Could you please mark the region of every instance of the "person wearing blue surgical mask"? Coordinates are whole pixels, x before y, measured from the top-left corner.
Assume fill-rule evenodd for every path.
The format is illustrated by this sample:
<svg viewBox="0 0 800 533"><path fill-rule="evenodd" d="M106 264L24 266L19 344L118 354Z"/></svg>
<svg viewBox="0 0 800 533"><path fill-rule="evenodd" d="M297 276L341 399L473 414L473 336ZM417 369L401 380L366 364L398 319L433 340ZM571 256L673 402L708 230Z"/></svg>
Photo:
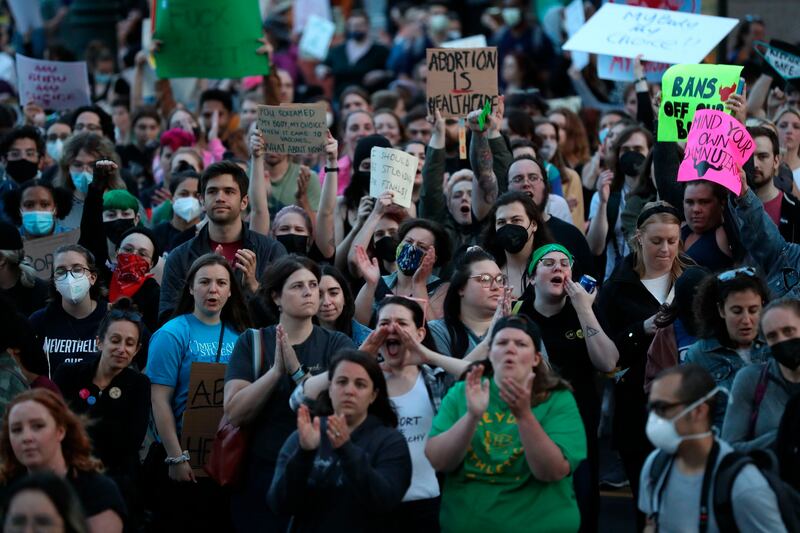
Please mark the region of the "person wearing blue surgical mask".
<svg viewBox="0 0 800 533"><path fill-rule="evenodd" d="M18 227L23 240L28 240L45 237L55 234L69 231L73 228L66 227L61 220L71 207L69 192L63 189L57 189L48 183L37 180L31 180L23 185L20 189L12 191L6 195L4 207L6 214Z"/></svg>

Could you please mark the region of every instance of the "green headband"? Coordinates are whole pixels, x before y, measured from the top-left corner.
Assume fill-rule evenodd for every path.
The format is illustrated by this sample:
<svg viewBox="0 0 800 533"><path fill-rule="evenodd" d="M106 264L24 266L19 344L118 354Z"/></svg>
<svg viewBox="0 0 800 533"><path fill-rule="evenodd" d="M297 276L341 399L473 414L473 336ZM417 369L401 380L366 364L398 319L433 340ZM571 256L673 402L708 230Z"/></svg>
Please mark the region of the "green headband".
<svg viewBox="0 0 800 533"><path fill-rule="evenodd" d="M126 190L115 189L108 191L103 194L103 210L119 209L121 210L130 209L138 213L139 207L138 199Z"/></svg>
<svg viewBox="0 0 800 533"><path fill-rule="evenodd" d="M535 269L536 265L542 257L552 252L557 251L562 253L567 256L571 265L574 261L572 254L563 246L556 243L552 243L540 247L534 251L532 258L527 271L530 277Z"/></svg>

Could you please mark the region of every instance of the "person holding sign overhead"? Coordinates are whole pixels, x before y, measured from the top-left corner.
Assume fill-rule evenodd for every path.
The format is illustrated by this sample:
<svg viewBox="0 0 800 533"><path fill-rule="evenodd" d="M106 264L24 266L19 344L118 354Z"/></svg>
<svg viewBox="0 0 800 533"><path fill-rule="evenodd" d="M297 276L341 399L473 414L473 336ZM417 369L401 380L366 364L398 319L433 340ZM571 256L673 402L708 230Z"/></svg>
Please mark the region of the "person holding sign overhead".
<svg viewBox="0 0 800 533"><path fill-rule="evenodd" d="M152 446L149 455L160 465L167 461L169 465L168 472L164 472L157 490L162 491L163 507L155 510L157 524L164 530L181 530L193 524L198 531L213 527L217 532L230 530L227 498L216 484L206 478L198 480L189 462L192 458L191 453L184 449L187 440L180 435L189 398L189 386L193 363L228 363L237 337L250 323L242 292L235 280L234 272L225 258L216 254L205 254L194 261L187 275L172 319L153 335L145 374L150 378L153 415L159 441Z"/></svg>

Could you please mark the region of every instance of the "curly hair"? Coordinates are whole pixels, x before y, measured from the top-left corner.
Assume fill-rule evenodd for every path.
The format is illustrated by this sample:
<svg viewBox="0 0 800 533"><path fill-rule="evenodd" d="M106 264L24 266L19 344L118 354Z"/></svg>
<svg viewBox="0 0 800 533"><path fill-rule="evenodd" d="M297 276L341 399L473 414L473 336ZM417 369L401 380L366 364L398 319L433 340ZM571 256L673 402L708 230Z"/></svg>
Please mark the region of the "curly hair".
<svg viewBox="0 0 800 533"><path fill-rule="evenodd" d="M27 401L35 402L46 408L55 421L56 425L64 430L65 434L61 444L61 451L68 469L86 472L99 472L103 469L101 461L91 455L92 449L91 442L87 433L84 420L70 410L63 398L49 389L36 388L22 392L12 399L7 406L4 415L0 445L0 455L2 459L0 466L0 482L7 483L26 471L26 467L20 462L13 450L10 439L9 415L15 406Z"/></svg>

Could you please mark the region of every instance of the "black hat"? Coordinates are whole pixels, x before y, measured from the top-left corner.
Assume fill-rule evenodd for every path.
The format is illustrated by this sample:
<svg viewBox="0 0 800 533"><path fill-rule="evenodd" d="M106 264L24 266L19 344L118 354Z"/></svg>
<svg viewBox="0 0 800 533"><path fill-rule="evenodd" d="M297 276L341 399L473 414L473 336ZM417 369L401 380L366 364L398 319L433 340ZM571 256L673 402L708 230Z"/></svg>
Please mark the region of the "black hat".
<svg viewBox="0 0 800 533"><path fill-rule="evenodd" d="M23 249L23 244L19 230L14 225L4 222L0 222L0 250L19 250Z"/></svg>
<svg viewBox="0 0 800 533"><path fill-rule="evenodd" d="M152 242L154 251L152 260L151 269L155 267L162 253L159 245L154 233L149 229L143 226L136 226L123 233L120 242L129 235L138 233L146 236Z"/></svg>
<svg viewBox="0 0 800 533"><path fill-rule="evenodd" d="M371 149L374 147L378 147L391 148L392 146L389 140L383 136L374 134L365 137L359 140L354 151L353 166L352 165L353 172L357 172L363 160L364 160L370 157Z"/></svg>
<svg viewBox="0 0 800 533"><path fill-rule="evenodd" d="M541 342L542 338L541 331L536 323L525 315L509 315L498 320L491 332L490 343L494 340L495 335L502 330L508 328L512 328L521 330L531 338L537 351L541 351Z"/></svg>

